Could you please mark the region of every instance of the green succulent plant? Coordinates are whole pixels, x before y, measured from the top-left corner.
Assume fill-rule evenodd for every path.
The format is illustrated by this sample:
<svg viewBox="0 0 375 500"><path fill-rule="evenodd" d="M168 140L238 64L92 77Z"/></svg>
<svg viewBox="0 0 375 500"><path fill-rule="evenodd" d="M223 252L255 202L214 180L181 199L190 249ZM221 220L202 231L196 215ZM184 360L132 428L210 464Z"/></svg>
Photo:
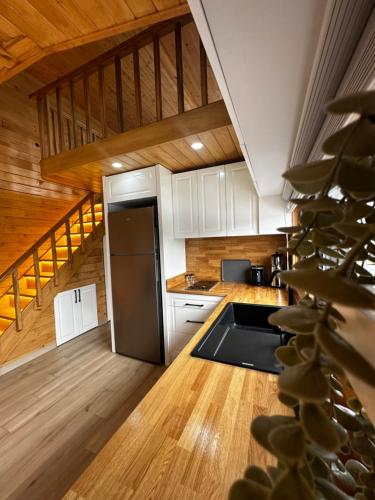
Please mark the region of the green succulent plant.
<svg viewBox="0 0 375 500"><path fill-rule="evenodd" d="M347 371L375 388L375 368L339 334L340 323L346 320L335 306L343 305L355 308L375 309L375 295L367 286L375 283L374 275L367 264L375 262L375 93L371 91L345 97L330 103L327 108L327 113L355 115L355 119L325 140L322 148L326 157L322 160L289 168L283 175L302 196L292 200L300 210L299 225L278 229L289 236L288 251L298 257L293 270L281 273L284 283L303 292L302 298L297 305L281 309L269 317L270 322L295 335L287 345L277 349L276 356L284 368L278 379L280 401L290 409L291 416L259 416L251 423L251 432L256 441L277 458L277 466L264 470L252 464L246 471L244 477L233 484L229 496L230 500L260 499L270 500L349 499L375 499L375 429L366 416L366 412L356 397L346 401L344 397L343 374Z"/></svg>

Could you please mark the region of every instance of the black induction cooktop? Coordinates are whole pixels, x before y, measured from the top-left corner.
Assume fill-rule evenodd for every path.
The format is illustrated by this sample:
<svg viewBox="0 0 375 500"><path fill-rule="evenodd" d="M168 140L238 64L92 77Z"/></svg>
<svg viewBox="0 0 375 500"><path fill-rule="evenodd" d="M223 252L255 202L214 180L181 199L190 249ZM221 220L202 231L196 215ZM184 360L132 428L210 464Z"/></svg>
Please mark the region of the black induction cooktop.
<svg viewBox="0 0 375 500"><path fill-rule="evenodd" d="M282 369L277 360L274 353L277 347L286 344L292 336L276 327L269 324L267 320L268 316L281 308L273 306L236 303L229 303L215 322L196 346L191 353L192 356L214 361L276 374L280 373Z"/></svg>
<svg viewBox="0 0 375 500"><path fill-rule="evenodd" d="M218 282L216 281L204 280L200 280L202 281L198 281L193 285L189 285L191 286L186 287L186 290L195 290L208 291L212 289Z"/></svg>

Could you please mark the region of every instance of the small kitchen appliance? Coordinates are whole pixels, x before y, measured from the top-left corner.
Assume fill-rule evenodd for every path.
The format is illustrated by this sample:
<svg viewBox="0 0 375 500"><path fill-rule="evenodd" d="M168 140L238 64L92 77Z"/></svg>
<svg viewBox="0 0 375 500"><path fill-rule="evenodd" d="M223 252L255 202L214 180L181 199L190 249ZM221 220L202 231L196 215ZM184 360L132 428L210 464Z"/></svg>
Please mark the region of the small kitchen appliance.
<svg viewBox="0 0 375 500"><path fill-rule="evenodd" d="M281 253L277 252L271 255L271 267L270 286L276 288L283 288L286 286L281 282L280 273L283 269L283 256Z"/></svg>
<svg viewBox="0 0 375 500"><path fill-rule="evenodd" d="M251 284L254 286L264 286L264 266L258 265L254 265L256 266L251 266Z"/></svg>

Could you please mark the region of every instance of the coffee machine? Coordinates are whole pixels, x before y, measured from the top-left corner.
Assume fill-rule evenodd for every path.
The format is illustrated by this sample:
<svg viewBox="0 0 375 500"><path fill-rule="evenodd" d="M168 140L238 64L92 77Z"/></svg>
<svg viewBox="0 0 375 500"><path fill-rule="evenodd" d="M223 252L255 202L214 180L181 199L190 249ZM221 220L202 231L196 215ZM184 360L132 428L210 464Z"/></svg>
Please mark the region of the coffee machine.
<svg viewBox="0 0 375 500"><path fill-rule="evenodd" d="M285 286L281 281L280 276L280 272L284 269L283 266L283 254L277 252L271 255L271 273L269 286L276 288L284 288Z"/></svg>

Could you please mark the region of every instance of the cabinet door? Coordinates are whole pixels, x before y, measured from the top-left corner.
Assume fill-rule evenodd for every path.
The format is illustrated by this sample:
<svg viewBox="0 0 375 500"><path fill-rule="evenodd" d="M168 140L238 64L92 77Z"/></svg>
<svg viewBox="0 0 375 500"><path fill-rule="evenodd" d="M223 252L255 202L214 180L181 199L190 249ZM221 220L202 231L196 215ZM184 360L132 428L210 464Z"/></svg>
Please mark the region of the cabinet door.
<svg viewBox="0 0 375 500"><path fill-rule="evenodd" d="M106 178L106 201L109 202L124 201L142 198L146 198L156 196L156 183L155 166L147 168L115 175Z"/></svg>
<svg viewBox="0 0 375 500"><path fill-rule="evenodd" d="M56 337L57 345L60 345L70 340L80 334L79 305L77 291L73 290L59 293L55 296L54 301L55 322L56 328Z"/></svg>
<svg viewBox="0 0 375 500"><path fill-rule="evenodd" d="M80 329L82 333L91 329L98 326L97 302L96 295L96 285L92 284L87 286L81 287L78 291L80 307Z"/></svg>
<svg viewBox="0 0 375 500"><path fill-rule="evenodd" d="M256 192L249 172L245 162L230 164L225 166L226 186L227 225L227 235L249 235L258 233L258 197Z"/></svg>
<svg viewBox="0 0 375 500"><path fill-rule="evenodd" d="M172 177L173 201L174 232L175 238L190 238L198 236L198 204L197 181L197 175L196 171L178 174L174 174Z"/></svg>
<svg viewBox="0 0 375 500"><path fill-rule="evenodd" d="M217 236L226 236L226 211L225 188L225 171L223 166L218 167L213 167L197 171L198 183L198 204L199 210L198 214L199 224L199 235L204 237Z"/></svg>

